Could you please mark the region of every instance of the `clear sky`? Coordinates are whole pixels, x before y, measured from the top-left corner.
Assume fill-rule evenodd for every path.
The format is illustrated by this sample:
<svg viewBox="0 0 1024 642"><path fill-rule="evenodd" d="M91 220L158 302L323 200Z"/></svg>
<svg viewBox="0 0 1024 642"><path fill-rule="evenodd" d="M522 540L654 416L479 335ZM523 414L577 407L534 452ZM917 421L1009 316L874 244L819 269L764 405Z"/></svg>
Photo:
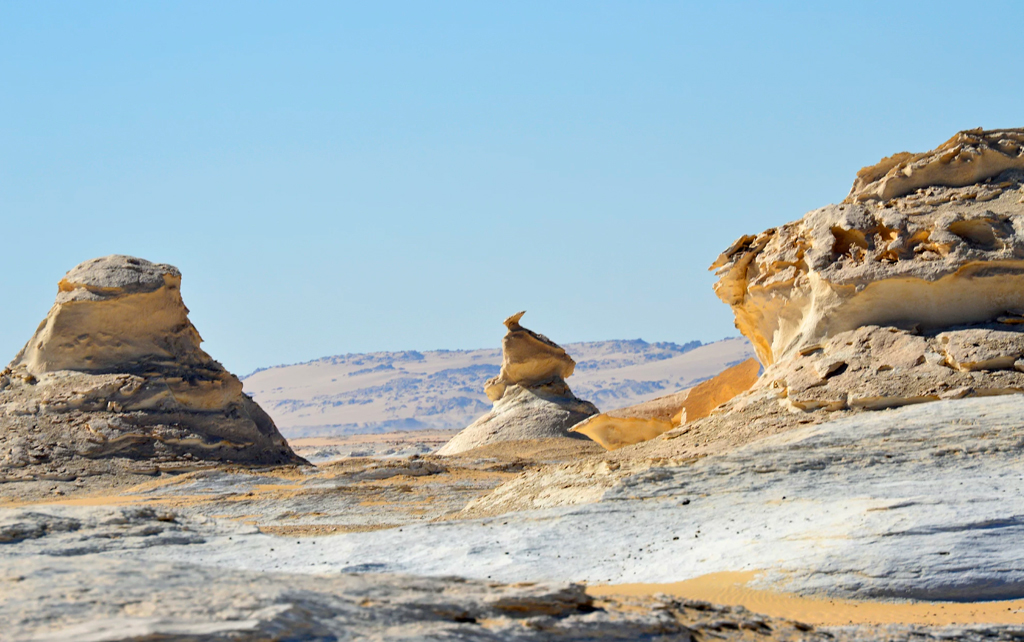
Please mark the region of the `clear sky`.
<svg viewBox="0 0 1024 642"><path fill-rule="evenodd" d="M858 169L896 151L931 149L962 128L1024 127L1023 2L898 2L798 3L686 2L246 2L0 2L0 302L0 360L12 358L47 313L61 275L84 259L119 252L177 265L184 273L183 294L208 351L235 372L333 354L379 350L498 347L505 315L527 308L524 324L560 342L641 337L649 341L713 340L736 334L729 309L714 296L707 267L735 238L798 218L806 211L844 198Z"/></svg>

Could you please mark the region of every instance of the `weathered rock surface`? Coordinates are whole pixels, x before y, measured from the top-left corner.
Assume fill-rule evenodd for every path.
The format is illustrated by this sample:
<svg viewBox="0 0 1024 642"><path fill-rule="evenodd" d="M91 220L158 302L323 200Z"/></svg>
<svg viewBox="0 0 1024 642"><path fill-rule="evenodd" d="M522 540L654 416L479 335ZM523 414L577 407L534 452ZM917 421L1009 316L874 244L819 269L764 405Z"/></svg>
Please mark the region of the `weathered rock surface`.
<svg viewBox="0 0 1024 642"><path fill-rule="evenodd" d="M502 398L507 387L511 385L518 385L522 387L535 387L547 383L563 381L573 374L576 363L562 348L546 337L521 326L519 322L526 311L522 311L505 319L504 324L508 330L502 342L502 365L498 376L489 380L485 385L485 391L490 401L496 401Z"/></svg>
<svg viewBox="0 0 1024 642"><path fill-rule="evenodd" d="M180 551L145 549L153 559L190 560L252 570L275 564L297 571L343 570L354 560L385 572L442 575L457 567L464 576L508 582L573 580L591 583L673 582L723 571L762 571L759 586L803 593L862 599L886 597L960 601L1024 598L1024 563L1017 549L1024 530L1024 484L1020 456L1022 396L985 399L960 399L850 416L759 440L729 452L696 459L672 461L620 476L615 486L598 491L587 503L477 520L449 521L370 533L351 533L310 544L257 536L236 536L232 548L204 544ZM609 463L592 473L591 486L599 486L601 476L621 472ZM573 492L547 479L549 494Z"/></svg>
<svg viewBox="0 0 1024 642"><path fill-rule="evenodd" d="M522 327L518 322L525 312L519 312L504 321L508 331L502 342L503 356L502 366L498 376L489 380L485 386L486 395L494 402L492 410L478 419L436 452L440 455L452 455L485 445L506 441L557 438L585 438L569 431L570 427L599 412L594 405L573 395L564 379L573 373L576 364L563 349L546 337Z"/></svg>
<svg viewBox="0 0 1024 642"><path fill-rule="evenodd" d="M904 152L885 158L877 164L860 170L850 193L844 202L852 203L872 200L885 201L909 194L921 188L934 186L959 187L980 183L1010 169L1024 170L1024 129L985 130L978 128L958 133L941 146L929 152L915 154Z"/></svg>
<svg viewBox="0 0 1024 642"><path fill-rule="evenodd" d="M295 456L268 416L242 392L241 382L199 348L201 337L189 321L180 293L181 276L176 268L125 256L111 256L84 262L61 279L57 301L26 346L0 376L0 478L67 478L105 472L155 472L155 466L170 468L190 466L205 460L269 464L299 463L303 460Z"/></svg>
<svg viewBox="0 0 1024 642"><path fill-rule="evenodd" d="M259 511L271 517L302 511L349 513L361 510L346 491L326 485L314 504L289 492L296 481L259 474L193 473L185 484L138 488L154 501L148 506L37 505L0 511L0 616L11 639L127 640L144 638L257 640L270 638L465 639L696 639L816 640L1012 640L1021 637L1020 626L858 627L815 629L736 608L670 598L592 598L567 582L670 582L719 571L760 570L759 585L809 593L961 600L1019 596L1024 576L1017 550L1021 526L1020 418L1024 397L955 400L878 413L863 413L755 443L732 452L690 461L676 461L620 476L619 484L599 489L589 505L504 515L496 519L446 521L364 533L268 535L238 520ZM248 503L247 497L275 482L282 487L276 502ZM223 508L191 502L198 492L224 493ZM183 501L175 505L155 488L175 489ZM549 483L551 495L570 491ZM396 471L415 462L393 462Z"/></svg>
<svg viewBox="0 0 1024 642"><path fill-rule="evenodd" d="M1024 310L1024 160L1020 145L1024 129L963 133L934 152L884 163L862 171L848 201L812 211L798 221L739 239L711 267L718 271L717 295L734 309L737 327L752 341L762 363L769 365L834 336L867 325L914 327L927 331L950 326L991 321Z"/></svg>
<svg viewBox="0 0 1024 642"><path fill-rule="evenodd" d="M712 414L669 430L655 439L610 453L607 467L585 462L562 470L528 474L493 491L494 509L592 501L596 488L612 488L625 475L664 461L685 461L726 451L787 431L865 412L949 399L1024 393L1024 192L1020 145L1024 129L965 133L931 153L889 161L862 171L848 201L813 211L800 220L738 241L712 266L720 271L716 293L734 309L737 327L750 339L766 369L751 389L726 402ZM554 482L563 492L550 492Z"/></svg>
<svg viewBox="0 0 1024 642"><path fill-rule="evenodd" d="M0 510L0 616L20 638L85 634L112 640L151 635L207 631L208 638L269 635L269 631L335 630L342 625L366 635L401 635L461 639L501 639L519 635L550 639L569 629L597 638L605 631L644 639L666 620L648 618L665 611L686 629L697 629L695 609L670 599L622 606L591 602L563 583L673 582L724 571L760 571L755 587L855 598L908 598L962 601L1024 597L1024 570L1017 550L1022 528L1020 445L1024 397L962 399L852 416L751 443L737 450L688 461L671 461L620 476L618 483L597 493L591 503L481 519L449 520L365 533L271 536L243 523L206 518L188 501L176 507L37 506ZM838 639L1013 639L1020 627L979 627L866 633L857 628L827 631ZM732 626L757 620L751 613L705 607L700 615L730 636L743 634ZM523 619L495 610L493 602L514 597L521 600ZM478 623L437 616L458 608ZM795 631L789 623L765 620L775 631ZM347 493L324 493L322 501L345 502ZM576 601L553 615L541 609ZM255 480L236 487L238 495L262 482ZM508 586L517 582L547 582L553 586ZM285 501L264 510L275 514L290 504ZM416 574L421 577L381 576L376 573ZM757 639L779 639L763 629ZM551 494L570 491L549 483ZM477 580L451 580L452 572Z"/></svg>
<svg viewBox="0 0 1024 642"><path fill-rule="evenodd" d="M380 573L381 563L351 564L340 574L334 567L342 537L290 538L263 536L250 526L175 511L103 506L38 506L31 509L0 510L0 618L10 639L114 641L148 639L216 640L309 639L432 640L692 640L717 639L778 641L791 640L1013 640L1019 628L992 626L932 628L900 627L816 628L787 619L760 615L740 606L717 606L704 601L667 597L592 596L579 584L469 580L445 575L426 577ZM293 572L274 554L283 547L287 557L302 549L309 559L326 558L328 563L318 567L303 563ZM208 552L216 548L229 553L236 546L249 554L248 571L225 559L211 563ZM408 545L416 549L418 533L410 533ZM172 559L195 554L183 562ZM254 541L270 548L253 548Z"/></svg>
<svg viewBox="0 0 1024 642"><path fill-rule="evenodd" d="M0 589L6 634L16 639L112 642L144 639L261 641L266 640L633 640L689 642L728 632L734 640L835 640L835 636L792 621L761 616L740 607L724 607L696 601L667 598L591 598L580 585L549 586L530 584L507 585L454 578L422 578L383 574L307 575L244 572L182 564L143 565L129 560L83 556L69 571L64 558L37 558L22 564L17 580ZM855 635L841 639L868 639Z"/></svg>
<svg viewBox="0 0 1024 642"><path fill-rule="evenodd" d="M829 410L876 410L950 398L1024 393L1024 374L1013 365L1024 356L1024 332L1015 325L990 324L950 328L938 333L916 333L892 327L866 326L836 335L803 354L798 354L768 368L756 387L766 390L784 405L799 411Z"/></svg>
<svg viewBox="0 0 1024 642"><path fill-rule="evenodd" d="M733 308L737 326L751 341L766 371L751 390L723 407L720 420L703 422L727 431L756 429L762 435L821 420L820 412L876 410L943 399L1024 392L1024 185L1024 130L971 131L960 133L938 149L920 155L899 154L861 171L847 201L810 212L798 221L738 240L711 267L718 270L717 295ZM666 434L672 440L683 429Z"/></svg>
<svg viewBox="0 0 1024 642"><path fill-rule="evenodd" d="M598 412L590 402L577 399L564 383L529 388L516 385L506 388L502 397L494 403L493 409L470 425L436 452L440 455L452 455L485 445L506 441L560 438L583 438L569 432L570 428Z"/></svg>

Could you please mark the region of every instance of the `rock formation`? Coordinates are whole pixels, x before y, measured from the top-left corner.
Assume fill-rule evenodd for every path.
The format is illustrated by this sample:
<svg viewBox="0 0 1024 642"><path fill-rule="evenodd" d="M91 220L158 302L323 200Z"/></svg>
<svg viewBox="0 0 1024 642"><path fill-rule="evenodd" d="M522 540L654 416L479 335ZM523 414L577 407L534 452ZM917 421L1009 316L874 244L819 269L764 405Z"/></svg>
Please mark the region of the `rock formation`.
<svg viewBox="0 0 1024 642"><path fill-rule="evenodd" d="M199 460L273 464L300 463L270 419L242 390L242 383L200 348L201 337L189 321L180 292L181 273L174 267L118 255L87 261L73 269L60 281L56 302L37 331L0 377L0 417L5 429L0 437L0 476L65 478L88 473L182 467Z"/></svg>
<svg viewBox="0 0 1024 642"><path fill-rule="evenodd" d="M992 321L1024 309L1024 227L1021 183L1024 177L1024 130L973 131L961 133L935 151L924 154L899 154L861 171L850 195L843 203L811 211L801 220L738 239L712 266L720 277L715 289L719 297L733 308L739 330L750 339L765 366L818 345L822 340L867 325L914 327L927 331L956 325Z"/></svg>
<svg viewBox="0 0 1024 642"><path fill-rule="evenodd" d="M487 381L485 385L485 392L490 400L494 402L502 398L508 386L517 385L524 387L534 387L555 381L563 381L574 373L575 362L562 348L546 337L521 326L519 322L526 311L522 311L505 319L504 324L508 331L502 342L502 365L498 376Z"/></svg>
<svg viewBox="0 0 1024 642"><path fill-rule="evenodd" d="M462 431L437 452L441 455L451 455L485 445L505 441L570 437L578 437L568 431L572 426L599 412L595 406L574 396L564 380L574 372L575 362L562 348L546 337L523 327L518 322L526 312L519 312L504 321L508 331L502 342L503 358L500 373L485 384L485 392L494 403L492 410Z"/></svg>
<svg viewBox="0 0 1024 642"><path fill-rule="evenodd" d="M734 309L737 327L750 339L767 370L752 392L736 402L749 405L757 394L776 401L787 411L880 409L940 399L1024 392L1024 162L1024 130L972 130L958 134L938 149L922 154L897 154L861 171L846 201L813 211L798 221L739 239L712 266L720 277L715 292Z"/></svg>
<svg viewBox="0 0 1024 642"><path fill-rule="evenodd" d="M869 201L887 201L929 187L962 187L980 183L1011 169L1024 170L1024 129L1010 129L986 131L978 128L960 132L939 147L929 152L915 154L904 152L883 159L877 164L860 170L845 203Z"/></svg>
<svg viewBox="0 0 1024 642"><path fill-rule="evenodd" d="M612 450L649 440L686 423L706 417L723 404L749 389L758 379L760 364L754 359L748 359L725 370L716 376L689 389L636 405L614 410L591 417L573 427L571 431L585 435L607 449Z"/></svg>
<svg viewBox="0 0 1024 642"><path fill-rule="evenodd" d="M676 466L728 452L795 429L799 434L833 422L860 421L883 425L913 411L927 414L932 406L979 408L972 398L1024 393L1024 171L1019 143L1024 130L974 131L963 133L935 152L898 156L861 171L850 197L843 203L814 210L801 219L736 241L711 267L718 272L717 294L733 308L737 326L752 343L765 369L753 386L702 418L692 419L650 440L616 449L599 462L583 461L554 470L527 473L500 486L470 507L483 514L594 502L631 475L640 475L652 467ZM887 419L855 416L902 407ZM894 188L909 176L918 176L910 191ZM804 452L804 465L816 471L820 463ZM874 462L874 455L851 454L854 461ZM937 444L932 452L937 459L948 452ZM940 422L946 411L935 409Z"/></svg>

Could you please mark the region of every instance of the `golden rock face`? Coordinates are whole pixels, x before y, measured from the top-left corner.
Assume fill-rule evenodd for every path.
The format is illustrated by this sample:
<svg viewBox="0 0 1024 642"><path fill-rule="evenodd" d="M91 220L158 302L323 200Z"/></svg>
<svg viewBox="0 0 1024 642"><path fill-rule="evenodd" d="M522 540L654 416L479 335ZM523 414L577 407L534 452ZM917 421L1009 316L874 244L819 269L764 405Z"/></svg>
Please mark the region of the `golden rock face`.
<svg viewBox="0 0 1024 642"><path fill-rule="evenodd" d="M751 388L758 379L760 365L755 359L749 359L727 369L718 375L687 390L633 406L615 410L592 417L574 427L573 431L587 436L609 450L613 450L652 439L683 424L709 416L716 408Z"/></svg>
<svg viewBox="0 0 1024 642"><path fill-rule="evenodd" d="M491 401L497 401L503 396L507 387L513 385L531 387L566 379L574 373L575 362L562 348L546 337L521 326L519 322L526 311L508 317L504 323L508 330L502 342L503 360L499 375L486 383L485 392Z"/></svg>
<svg viewBox="0 0 1024 642"><path fill-rule="evenodd" d="M894 156L873 167L861 170L850 196L843 203L814 210L797 221L738 239L712 266L719 278L714 291L733 309L737 328L753 342L760 361L767 366L831 337L868 325L907 327L917 326L926 331L955 325L989 321L1024 305L1024 130L965 131L931 153Z"/></svg>
<svg viewBox="0 0 1024 642"><path fill-rule="evenodd" d="M731 402L737 417L768 413L774 404L802 422L835 411L876 410L945 399L1024 393L1024 129L961 132L935 150L920 154L899 153L861 171L846 201L813 211L801 219L736 241L712 266L719 278L714 290L733 309L737 328L751 340L766 371L749 391Z"/></svg>
<svg viewBox="0 0 1024 642"><path fill-rule="evenodd" d="M152 290L129 292L111 289L97 296L85 285L61 280L60 297L17 361L36 374L61 370L100 371L146 360L167 361L171 360L202 361L210 359L199 349L200 337L189 321L180 294L180 276L169 273L163 275L162 284Z"/></svg>
<svg viewBox="0 0 1024 642"><path fill-rule="evenodd" d="M20 368L37 377L51 372L70 371L89 374L120 373L148 374L150 381L159 370L160 384L149 386L151 394L133 395L132 400L123 400L129 409L138 405L153 407L154 395L171 400L178 406L200 410L214 410L226 407L242 394L242 383L200 348L201 337L190 321L180 292L181 274L175 267L126 256L115 255L87 261L72 270L59 282L56 302L33 336L12 363L10 368Z"/></svg>

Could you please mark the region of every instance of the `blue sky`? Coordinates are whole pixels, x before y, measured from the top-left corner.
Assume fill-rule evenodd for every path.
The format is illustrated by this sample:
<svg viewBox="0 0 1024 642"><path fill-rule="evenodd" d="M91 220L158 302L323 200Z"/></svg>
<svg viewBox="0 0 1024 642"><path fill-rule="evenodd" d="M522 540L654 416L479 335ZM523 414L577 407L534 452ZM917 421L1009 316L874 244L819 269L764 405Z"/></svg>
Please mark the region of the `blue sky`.
<svg viewBox="0 0 1024 642"><path fill-rule="evenodd" d="M729 309L714 296L707 267L735 238L797 218L810 209L843 199L858 169L896 151L931 149L962 128L1024 126L1024 86L1017 77L1024 59L1016 28L1024 18L1023 3L885 3L589 2L78 2L0 2L0 226L4 258L0 285L0 360L14 356L47 312L62 274L84 259L114 253L131 254L181 267L185 300L210 353L235 372L340 353L378 350L497 347L507 314L527 308L524 323L560 342L641 337L650 341L713 340L736 334Z"/></svg>

